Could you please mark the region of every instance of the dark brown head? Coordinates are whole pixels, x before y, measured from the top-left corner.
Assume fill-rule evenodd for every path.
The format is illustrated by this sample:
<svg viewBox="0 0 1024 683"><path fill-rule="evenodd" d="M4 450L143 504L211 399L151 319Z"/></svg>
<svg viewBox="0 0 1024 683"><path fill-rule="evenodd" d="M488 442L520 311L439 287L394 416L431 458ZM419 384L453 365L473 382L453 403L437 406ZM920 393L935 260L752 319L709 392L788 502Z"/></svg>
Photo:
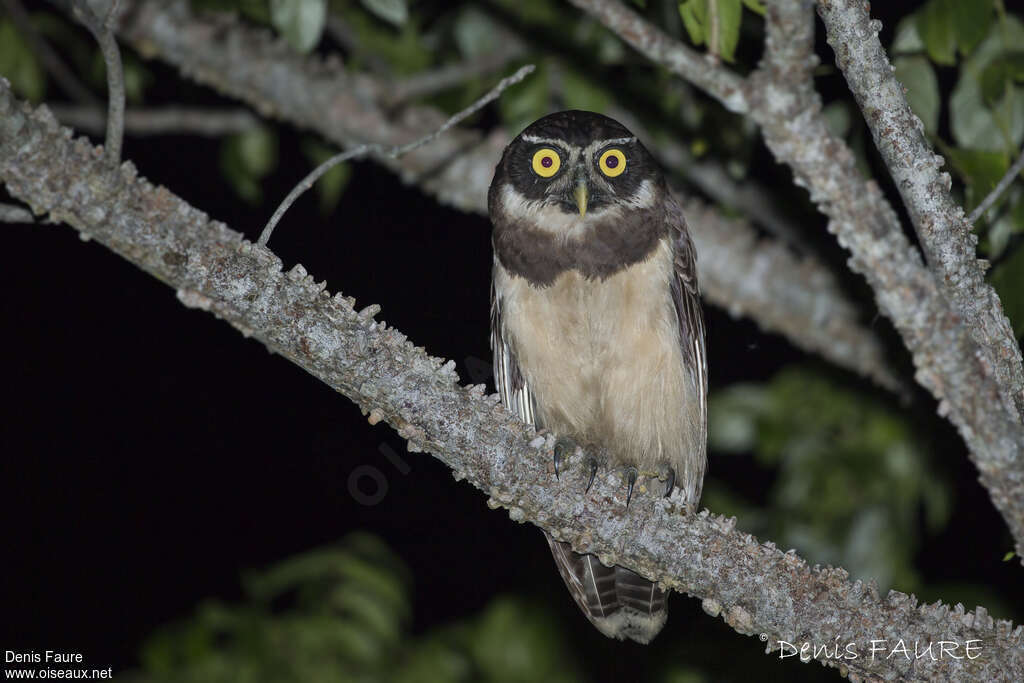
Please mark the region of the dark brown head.
<svg viewBox="0 0 1024 683"><path fill-rule="evenodd" d="M667 230L663 215L666 192L664 180L652 156L629 130L613 119L592 112L566 111L545 116L524 129L507 147L495 171L488 198L490 216L494 225L494 243L497 257L509 271L541 284L550 284L558 274L573 267L588 277L603 278L647 256Z"/></svg>

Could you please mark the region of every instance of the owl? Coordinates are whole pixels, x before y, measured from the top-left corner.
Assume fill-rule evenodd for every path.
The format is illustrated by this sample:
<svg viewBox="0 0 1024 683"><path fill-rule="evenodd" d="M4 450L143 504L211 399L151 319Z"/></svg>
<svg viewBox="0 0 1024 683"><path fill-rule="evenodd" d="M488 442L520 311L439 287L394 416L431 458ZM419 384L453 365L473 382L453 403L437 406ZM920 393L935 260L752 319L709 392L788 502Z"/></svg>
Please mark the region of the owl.
<svg viewBox="0 0 1024 683"><path fill-rule="evenodd" d="M650 153L629 130L611 118L587 111L565 111L545 116L524 129L504 150L488 191L494 258L491 297L491 341L497 390L505 406L526 422L556 434L554 469L557 477L566 453L578 445L590 454L588 490L599 467L620 469L626 483L625 502L628 506L638 475L664 480L667 496L678 486L688 508L698 504L706 466L706 406L707 378L703 314L699 300L694 247L681 210ZM579 554L549 536L547 540L562 578L584 615L606 636L646 643L656 636L667 619L666 595L656 585L624 567L601 565L596 556Z"/></svg>

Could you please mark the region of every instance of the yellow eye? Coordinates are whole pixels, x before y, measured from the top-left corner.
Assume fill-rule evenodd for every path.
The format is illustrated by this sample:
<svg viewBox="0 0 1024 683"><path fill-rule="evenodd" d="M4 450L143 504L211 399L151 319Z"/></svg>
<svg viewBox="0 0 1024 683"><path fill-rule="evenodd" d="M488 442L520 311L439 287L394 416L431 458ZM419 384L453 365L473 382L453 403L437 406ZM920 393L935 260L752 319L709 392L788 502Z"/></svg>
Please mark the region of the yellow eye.
<svg viewBox="0 0 1024 683"><path fill-rule="evenodd" d="M560 158L557 152L549 148L542 148L533 155L532 166L534 172L542 177L549 178L556 174L560 167Z"/></svg>
<svg viewBox="0 0 1024 683"><path fill-rule="evenodd" d="M624 153L615 147L604 152L599 159L599 169L607 176L612 177L616 177L622 174L626 168L626 158Z"/></svg>

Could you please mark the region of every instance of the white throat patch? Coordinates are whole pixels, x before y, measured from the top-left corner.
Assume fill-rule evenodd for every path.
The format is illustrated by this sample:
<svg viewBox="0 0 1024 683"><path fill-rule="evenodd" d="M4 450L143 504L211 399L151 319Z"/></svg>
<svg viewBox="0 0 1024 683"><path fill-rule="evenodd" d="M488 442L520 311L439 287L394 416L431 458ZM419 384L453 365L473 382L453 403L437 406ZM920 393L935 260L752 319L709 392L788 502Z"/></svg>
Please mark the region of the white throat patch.
<svg viewBox="0 0 1024 683"><path fill-rule="evenodd" d="M530 199L522 195L510 184L505 184L502 188L500 197L503 208L508 215L514 216L543 231L569 239L582 236L589 228L598 223L621 218L623 209L629 210L651 208L655 200L655 192L651 181L645 179L634 194L629 197L624 197L619 204L588 211L584 217L575 212L566 212L557 204L539 199Z"/></svg>

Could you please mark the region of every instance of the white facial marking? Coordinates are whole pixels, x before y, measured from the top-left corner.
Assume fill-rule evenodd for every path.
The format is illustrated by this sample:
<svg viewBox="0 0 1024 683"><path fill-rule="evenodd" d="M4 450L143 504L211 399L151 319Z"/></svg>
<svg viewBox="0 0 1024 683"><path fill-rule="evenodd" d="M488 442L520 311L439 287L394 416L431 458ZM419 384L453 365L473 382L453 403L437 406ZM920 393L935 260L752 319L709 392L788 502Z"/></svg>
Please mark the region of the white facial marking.
<svg viewBox="0 0 1024 683"><path fill-rule="evenodd" d="M514 189L511 184L506 184L502 187L501 196L502 204L508 214L514 216L543 231L568 238L580 236L595 223L609 219L617 219L621 214L621 207L613 205L590 211L582 217L576 212L566 212L556 204L527 198ZM648 204L653 201L652 197L648 199Z"/></svg>

